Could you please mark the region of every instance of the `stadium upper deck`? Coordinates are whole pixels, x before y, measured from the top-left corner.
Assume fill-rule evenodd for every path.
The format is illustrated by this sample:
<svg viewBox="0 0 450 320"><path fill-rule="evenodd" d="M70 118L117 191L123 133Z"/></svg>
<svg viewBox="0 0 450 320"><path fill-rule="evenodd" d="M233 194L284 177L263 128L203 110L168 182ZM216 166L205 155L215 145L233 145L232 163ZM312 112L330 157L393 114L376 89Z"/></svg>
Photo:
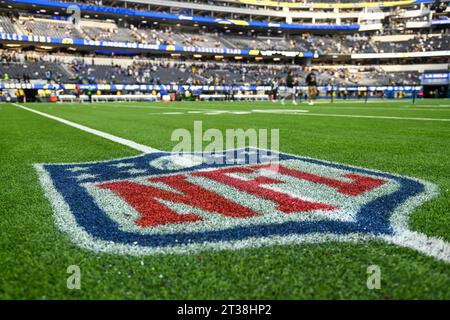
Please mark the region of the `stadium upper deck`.
<svg viewBox="0 0 450 320"><path fill-rule="evenodd" d="M266 2L257 2L250 4L243 2L219 2L187 1L135 0L116 1L106 0L80 1L75 0L63 2L40 0L13 0L7 2L8 8L33 9L43 9L60 13L75 3L79 6L83 15L102 17L108 17L121 16L133 21L148 19L168 23L191 25L203 25L219 27L241 28L266 32L268 30L293 33L308 31L317 32L337 32L376 31L384 28L395 21L398 30L416 28L425 28L449 24L448 19L441 19L442 15L446 17L450 9L445 6L444 13L436 13L433 2L424 0L410 1L376 2L353 4L342 7L337 6L323 7L308 3L294 3L300 6L293 9L289 6L271 8L258 5Z"/></svg>
<svg viewBox="0 0 450 320"><path fill-rule="evenodd" d="M265 57L298 58L315 58L326 55L353 55L357 58L386 58L448 56L448 32L450 9L446 7L443 13L438 13L429 1L400 1L368 3L363 12L358 13L358 22L362 23L364 14L370 16L372 20L364 24L352 24L344 19L344 9L334 8L332 14L340 17L320 25L321 9L310 8L307 13L316 16L309 21L302 20L302 24L265 21L228 19L224 10L221 17L205 8L200 12L195 11L194 4L204 6L204 1L190 2L165 1L161 4L152 4L153 0L133 0L121 1L113 8L113 1L103 0L64 2L41 0L15 0L0 2L0 8L12 18L11 22L5 17L0 20L2 42L14 45L40 45L46 47L68 47L87 50L116 50L143 52L158 52L168 54L194 54ZM250 5L242 2L207 2L218 8L229 8L218 4ZM290 8L281 10L283 15L289 21ZM188 13L181 5L192 7ZM80 14L75 23L73 17L75 13ZM374 4L379 12L370 11ZM426 38L433 39L425 44ZM439 20L439 24L431 24Z"/></svg>

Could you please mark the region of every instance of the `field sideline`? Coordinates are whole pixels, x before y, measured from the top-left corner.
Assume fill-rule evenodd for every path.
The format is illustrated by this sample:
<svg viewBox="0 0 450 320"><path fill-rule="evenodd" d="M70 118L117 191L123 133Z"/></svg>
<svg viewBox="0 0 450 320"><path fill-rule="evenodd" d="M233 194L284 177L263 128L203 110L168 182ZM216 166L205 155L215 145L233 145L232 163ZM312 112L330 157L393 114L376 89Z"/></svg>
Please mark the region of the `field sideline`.
<svg viewBox="0 0 450 320"><path fill-rule="evenodd" d="M307 244L267 247L234 251L211 251L188 255L164 255L137 257L97 254L81 249L55 226L51 207L42 190L33 164L96 161L139 155L138 151L22 109L12 104L1 104L0 109L0 184L1 189L0 252L0 299L45 299L68 298L97 299L107 298L120 299L301 299L349 298L354 299L405 299L409 298L450 299L450 264L434 260L415 251L376 241L361 244L339 243ZM170 140L172 131L181 127L192 131L194 121L203 120L203 129L216 128L221 130L239 128L280 128L280 150L284 152L374 169L421 179L434 183L439 187L439 196L416 209L410 217L410 229L450 241L450 100L419 100L414 106L408 101L340 101L336 102L320 101L316 106L253 102L110 103L86 104L22 104L27 107L156 149L170 151L176 143ZM66 286L68 265L80 265L82 272L82 290L68 290ZM379 265L382 271L381 290L367 290L367 266Z"/></svg>

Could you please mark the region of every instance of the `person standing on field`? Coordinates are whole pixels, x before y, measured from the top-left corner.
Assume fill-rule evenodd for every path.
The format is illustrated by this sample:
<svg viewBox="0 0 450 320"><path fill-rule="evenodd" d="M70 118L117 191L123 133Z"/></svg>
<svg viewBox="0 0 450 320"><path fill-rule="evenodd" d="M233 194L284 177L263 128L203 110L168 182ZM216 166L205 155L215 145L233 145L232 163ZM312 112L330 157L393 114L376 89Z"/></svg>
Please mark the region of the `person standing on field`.
<svg viewBox="0 0 450 320"><path fill-rule="evenodd" d="M308 104L310 105L314 105L314 102L318 93L317 85L317 81L315 73L312 71L307 75L306 80L306 81L308 88Z"/></svg>
<svg viewBox="0 0 450 320"><path fill-rule="evenodd" d="M284 106L285 102L286 96L291 96L292 98L292 103L295 105L297 105L295 89L295 80L291 69L289 69L286 78L286 93L281 100L281 102Z"/></svg>

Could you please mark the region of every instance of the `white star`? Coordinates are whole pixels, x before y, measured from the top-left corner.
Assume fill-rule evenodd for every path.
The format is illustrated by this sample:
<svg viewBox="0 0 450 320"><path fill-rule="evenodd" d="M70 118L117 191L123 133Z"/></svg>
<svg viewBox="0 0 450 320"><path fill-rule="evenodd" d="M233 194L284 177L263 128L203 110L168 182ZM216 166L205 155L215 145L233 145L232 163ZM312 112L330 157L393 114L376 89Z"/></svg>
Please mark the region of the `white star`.
<svg viewBox="0 0 450 320"><path fill-rule="evenodd" d="M203 156L203 161L206 162L208 160L216 161L213 159L223 159L224 157L224 155L223 154L215 153L204 153Z"/></svg>
<svg viewBox="0 0 450 320"><path fill-rule="evenodd" d="M111 165L111 166L118 168L134 167L133 166L135 165L132 163L119 163Z"/></svg>
<svg viewBox="0 0 450 320"><path fill-rule="evenodd" d="M83 180L97 177L99 175L94 174L96 175L92 174L80 174L82 175L78 175L77 178L76 176L77 180Z"/></svg>
<svg viewBox="0 0 450 320"><path fill-rule="evenodd" d="M244 151L243 154L252 155L257 155L258 153L259 152L252 150L248 150L250 151Z"/></svg>
<svg viewBox="0 0 450 320"><path fill-rule="evenodd" d="M74 167L66 170L73 172L76 172L88 170L91 168L87 167L82 167L76 166L78 167Z"/></svg>
<svg viewBox="0 0 450 320"><path fill-rule="evenodd" d="M270 155L266 156L261 156L260 159L261 162L270 162L279 160L279 157L274 155L270 156Z"/></svg>
<svg viewBox="0 0 450 320"><path fill-rule="evenodd" d="M224 156L224 154L222 153L214 153L212 154L209 155L216 158L223 158Z"/></svg>
<svg viewBox="0 0 450 320"><path fill-rule="evenodd" d="M121 172L131 174L133 175L134 174L146 173L148 171L144 169L135 169L133 168L128 170L122 171L120 172L123 173Z"/></svg>

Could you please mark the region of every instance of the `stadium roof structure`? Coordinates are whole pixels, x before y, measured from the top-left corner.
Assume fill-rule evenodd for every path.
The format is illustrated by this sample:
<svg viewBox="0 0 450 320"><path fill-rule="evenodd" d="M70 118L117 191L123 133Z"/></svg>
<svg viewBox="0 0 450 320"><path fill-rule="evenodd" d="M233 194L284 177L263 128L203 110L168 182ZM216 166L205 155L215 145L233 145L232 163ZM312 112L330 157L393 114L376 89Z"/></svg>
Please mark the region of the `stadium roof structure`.
<svg viewBox="0 0 450 320"><path fill-rule="evenodd" d="M370 2L366 1L348 1L345 3L330 3L311 0L306 1L292 2L283 1L263 0L224 0L230 2L235 2L257 6L287 7L288 8L303 8L307 7L318 8L340 8L373 7L389 7L403 5L407 5L421 3L430 3L434 0L405 0L383 1L374 1Z"/></svg>

